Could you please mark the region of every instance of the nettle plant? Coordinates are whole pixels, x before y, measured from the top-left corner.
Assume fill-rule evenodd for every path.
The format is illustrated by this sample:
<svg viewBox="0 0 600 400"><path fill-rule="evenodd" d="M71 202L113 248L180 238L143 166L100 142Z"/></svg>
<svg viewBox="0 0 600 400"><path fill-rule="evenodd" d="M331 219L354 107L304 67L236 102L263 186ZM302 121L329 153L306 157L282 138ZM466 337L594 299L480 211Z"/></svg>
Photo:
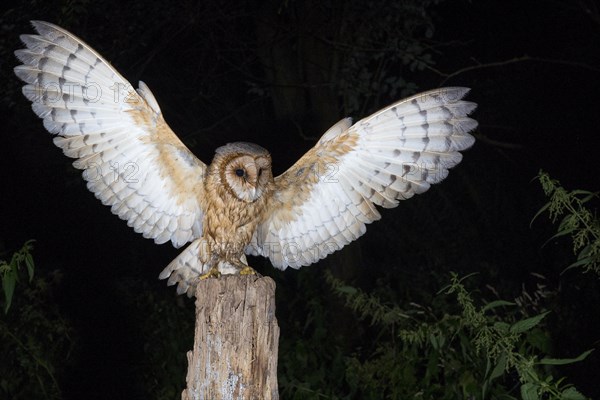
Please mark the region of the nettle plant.
<svg viewBox="0 0 600 400"><path fill-rule="evenodd" d="M543 356L543 350L549 348L549 336L544 323L549 310L526 318L523 311L526 301L540 296L525 293L514 301L497 299L487 303L467 290L466 283L468 276L461 279L453 273L449 285L440 291L429 307L410 303L410 308L402 309L397 305L382 304L377 298L334 278L329 274L327 279L332 288L359 317L369 319L379 330L379 344L373 353L364 358L348 358L346 379L355 392L366 398L402 399L400 398L455 399L459 398L482 399L494 398L531 400L540 399L582 399L586 398L563 378L553 378L553 366L569 364L584 360L592 351L587 351L573 359L559 359ZM546 292L542 295L547 297L553 294Z"/></svg>
<svg viewBox="0 0 600 400"><path fill-rule="evenodd" d="M549 198L549 202L542 207L535 216L534 220L546 211L554 224L561 218L557 233L548 240L549 241L559 237L570 236L573 242L573 251L577 256L577 260L566 268L581 268L586 272L593 272L600 276L600 219L590 210L585 205L593 200L598 200L598 192L592 192L585 190L577 190L569 191L562 187L558 181L551 178L547 172L539 171L537 178L541 184L545 194Z"/></svg>
<svg viewBox="0 0 600 400"><path fill-rule="evenodd" d="M45 272L41 274L35 274L35 265L32 253L34 240L29 240L7 260L0 259L0 276L4 301L4 311L0 318L0 350L4 362L0 364L0 397L18 400L37 399L63 399L60 377L72 361L72 356L75 345L73 326L62 314L56 301L55 292L62 278L60 271Z"/></svg>

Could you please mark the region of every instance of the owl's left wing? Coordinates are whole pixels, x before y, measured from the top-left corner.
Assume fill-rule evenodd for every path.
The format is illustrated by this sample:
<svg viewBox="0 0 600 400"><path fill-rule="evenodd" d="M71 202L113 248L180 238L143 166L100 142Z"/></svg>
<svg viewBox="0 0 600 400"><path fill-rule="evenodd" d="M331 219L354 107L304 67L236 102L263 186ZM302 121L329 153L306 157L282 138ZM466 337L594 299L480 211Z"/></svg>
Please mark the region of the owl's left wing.
<svg viewBox="0 0 600 400"><path fill-rule="evenodd" d="M39 35L21 35L27 48L14 52L23 64L15 68L16 75L26 82L22 92L32 103L33 111L42 119L47 130L56 135L54 142L67 156L78 159L72 165L82 170L88 187L103 204L111 206L111 210L138 232L160 244L170 240L176 248L201 235L202 210L199 202L206 165L196 158L168 126L154 97L146 85L141 82L137 91L101 56L76 36L57 26L46 22L34 21L33 25Z"/></svg>
<svg viewBox="0 0 600 400"><path fill-rule="evenodd" d="M289 267L297 268L316 262L361 236L366 230L365 224L381 219L375 205L390 208L397 206L399 201L427 191L431 184L441 182L448 174L448 169L459 163L463 156L458 152L467 149L475 142L470 133L477 125L476 121L466 116L477 107L474 103L460 100L469 90L465 88L455 87L434 90L416 95L393 104L351 126L350 119L342 120L325 133L314 147L286 172L275 179L275 193L268 207L269 211L258 227L246 252L253 255L262 255L269 258L275 267L282 269Z"/></svg>

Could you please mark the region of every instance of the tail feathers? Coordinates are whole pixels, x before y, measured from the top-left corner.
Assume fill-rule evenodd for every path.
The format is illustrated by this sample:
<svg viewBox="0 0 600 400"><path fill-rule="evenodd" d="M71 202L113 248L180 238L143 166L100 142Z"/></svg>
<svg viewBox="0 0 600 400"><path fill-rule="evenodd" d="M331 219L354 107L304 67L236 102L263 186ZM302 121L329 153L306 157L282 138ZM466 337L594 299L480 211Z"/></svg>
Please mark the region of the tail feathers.
<svg viewBox="0 0 600 400"><path fill-rule="evenodd" d="M159 279L168 279L167 285L171 286L177 284L177 294L187 293L188 297L193 297L199 276L207 271L208 267L201 262L200 255L202 240L198 239L191 244L172 261L159 275Z"/></svg>
<svg viewBox="0 0 600 400"><path fill-rule="evenodd" d="M176 284L178 285L176 290L179 295L186 293L188 297L192 297L195 293L200 276L208 272L209 268L207 264L202 262L202 260L207 260L211 257L207 254L208 246L204 239L201 238L196 240L191 244L172 261L159 275L159 279L167 279L167 285L171 286ZM225 261L219 261L217 266L221 274L235 274L239 273L239 268ZM243 264L247 265L246 255L242 255L240 260Z"/></svg>

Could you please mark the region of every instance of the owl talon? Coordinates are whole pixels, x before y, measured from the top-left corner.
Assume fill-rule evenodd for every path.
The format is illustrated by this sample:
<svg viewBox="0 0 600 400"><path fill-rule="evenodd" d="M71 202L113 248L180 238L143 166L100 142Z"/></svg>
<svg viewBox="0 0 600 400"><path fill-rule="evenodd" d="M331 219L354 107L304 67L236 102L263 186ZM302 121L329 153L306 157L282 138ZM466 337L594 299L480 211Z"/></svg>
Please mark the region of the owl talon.
<svg viewBox="0 0 600 400"><path fill-rule="evenodd" d="M213 267L206 273L199 276L200 281L201 280L205 280L211 278L220 278L221 274L218 268L217 266Z"/></svg>
<svg viewBox="0 0 600 400"><path fill-rule="evenodd" d="M239 273L241 275L255 275L256 273L256 272L253 268L249 266L246 266L242 268Z"/></svg>

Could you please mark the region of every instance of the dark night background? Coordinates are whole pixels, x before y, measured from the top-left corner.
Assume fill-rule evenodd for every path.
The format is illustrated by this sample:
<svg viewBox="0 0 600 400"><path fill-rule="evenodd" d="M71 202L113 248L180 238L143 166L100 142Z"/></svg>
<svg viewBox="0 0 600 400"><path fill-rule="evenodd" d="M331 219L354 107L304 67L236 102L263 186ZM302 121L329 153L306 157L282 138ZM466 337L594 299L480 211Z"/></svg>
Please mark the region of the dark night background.
<svg viewBox="0 0 600 400"><path fill-rule="evenodd" d="M142 79L154 93L170 126L203 162L210 162L215 148L227 142L242 140L258 143L273 153L275 174L282 172L307 150L326 129L346 115L358 119L405 95L445 85L470 86L468 99L479 104L474 116L479 122L476 144L442 184L392 210L382 211L383 219L368 227L367 234L357 242L320 263L300 270L275 271L264 259L249 260L258 271L276 279L282 338L311 333L308 284L321 289L323 269L367 292L375 293L384 286L396 294L389 301L427 303L448 281L451 270L463 275L479 272L473 283L483 298L492 298L491 287L508 300L537 283L532 273L543 274L545 284L559 293L548 308L553 311L547 322L553 335L551 357L573 357L599 344L598 277L575 270L560 272L575 259L568 239L545 241L557 231L545 215L529 226L532 217L547 201L535 176L541 168L569 189L599 190L598 169L600 110L600 12L593 0L519 1L305 1L183 1L175 3L145 1L34 1L5 5L1 15L2 143L0 147L0 251L15 252L26 240L35 239L36 273L52 277L51 271L61 271L52 298L77 340L60 379L65 398L108 399L142 398L139 379L151 349L153 331L178 330L178 318L193 319L193 302L175 296L175 289L156 279L159 273L179 252L168 245L157 246L131 230L88 192L79 174L55 146L20 91L21 84L11 71L19 63L11 53L22 46L18 34L34 32L28 21L35 18L56 23L81 37L115 66L134 86ZM559 370L588 397L600 396L597 380L600 357L594 352L585 362ZM359 348L347 310L332 296L324 301L336 310L330 336L343 337L340 348ZM168 319L152 318L154 301L176 304Z"/></svg>

